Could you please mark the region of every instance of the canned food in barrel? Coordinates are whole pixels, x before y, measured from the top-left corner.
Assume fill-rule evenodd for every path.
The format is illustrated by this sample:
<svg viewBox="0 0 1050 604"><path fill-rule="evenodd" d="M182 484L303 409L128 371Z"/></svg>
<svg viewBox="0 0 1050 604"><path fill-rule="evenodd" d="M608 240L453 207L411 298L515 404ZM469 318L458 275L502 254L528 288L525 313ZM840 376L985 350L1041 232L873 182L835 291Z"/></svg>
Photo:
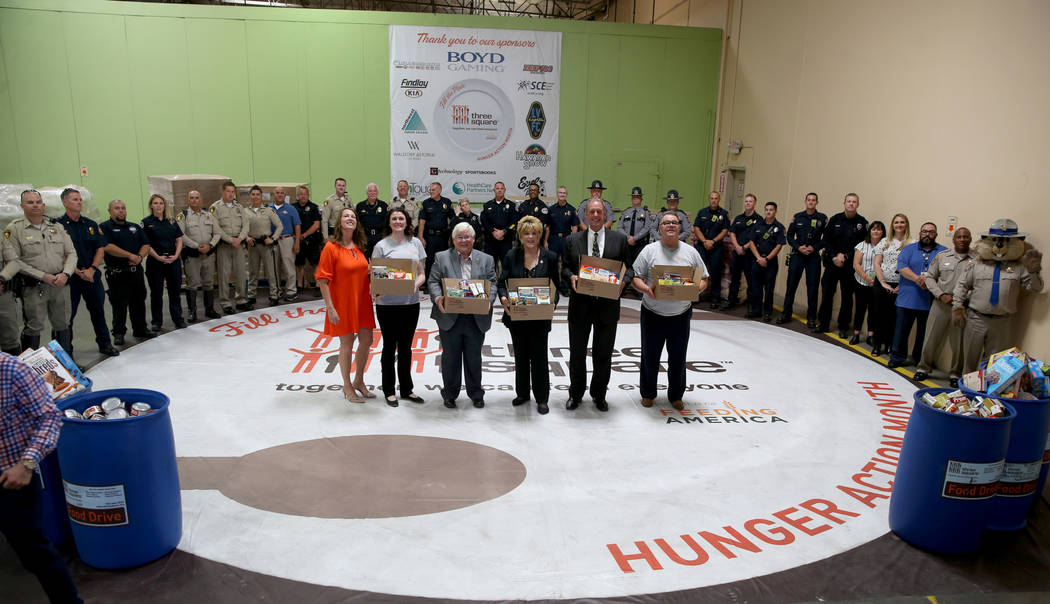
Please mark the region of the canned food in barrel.
<svg viewBox="0 0 1050 604"><path fill-rule="evenodd" d="M138 402L131 405L130 416L139 416L147 414L152 412L151 406L147 403L142 402Z"/></svg>
<svg viewBox="0 0 1050 604"><path fill-rule="evenodd" d="M95 405L87 408L83 413L82 417L89 420L96 419L92 416L98 415L104 418L105 412L101 406Z"/></svg>

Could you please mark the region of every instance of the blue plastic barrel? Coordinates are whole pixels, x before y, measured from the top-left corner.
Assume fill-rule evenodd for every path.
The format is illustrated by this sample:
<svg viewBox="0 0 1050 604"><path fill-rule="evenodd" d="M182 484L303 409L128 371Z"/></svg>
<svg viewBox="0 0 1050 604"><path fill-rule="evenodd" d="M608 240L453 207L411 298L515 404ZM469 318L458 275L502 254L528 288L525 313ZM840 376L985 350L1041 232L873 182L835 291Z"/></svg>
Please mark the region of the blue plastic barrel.
<svg viewBox="0 0 1050 604"><path fill-rule="evenodd" d="M110 397L116 397L126 402L144 402L150 404L154 412L142 416L100 421L66 419L57 445L72 532L81 560L96 568L115 569L137 566L164 556L177 546L182 534L181 500L172 429L168 411L169 399L163 393L141 389L114 389L93 392L59 404L61 409L72 408L80 412Z"/></svg>
<svg viewBox="0 0 1050 604"><path fill-rule="evenodd" d="M40 507L41 526L44 533L51 543L57 546L63 545L72 539L72 533L69 521L57 450L44 457L39 466L39 473L42 486L42 495ZM93 381L85 376L81 375L76 378L85 385L85 389L58 402L56 406L70 404L79 397L91 392Z"/></svg>
<svg viewBox="0 0 1050 604"><path fill-rule="evenodd" d="M998 483L1005 460L1012 422L1017 413L1008 403L1005 418L985 418L957 415L930 407L920 399L925 392L935 394L952 391L945 388L926 388L914 393L915 401L902 446L890 501L889 522L891 530L908 543L929 550L947 553L965 553L976 549L987 529L984 519L991 519Z"/></svg>
<svg viewBox="0 0 1050 604"><path fill-rule="evenodd" d="M1043 463L1050 429L1050 399L1017 399L994 397L962 387L963 392L971 396L977 395L988 397L1013 406L1018 414L1011 430L1005 465L993 515L990 519L989 528L995 530L1017 530L1026 526L1026 516L1042 490L1045 480L1047 466Z"/></svg>

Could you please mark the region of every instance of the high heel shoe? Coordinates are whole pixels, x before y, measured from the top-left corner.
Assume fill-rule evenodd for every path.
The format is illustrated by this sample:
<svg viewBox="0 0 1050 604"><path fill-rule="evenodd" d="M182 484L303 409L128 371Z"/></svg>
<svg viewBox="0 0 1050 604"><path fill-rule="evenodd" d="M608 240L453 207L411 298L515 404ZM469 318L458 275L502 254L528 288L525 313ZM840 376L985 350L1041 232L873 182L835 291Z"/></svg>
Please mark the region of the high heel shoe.
<svg viewBox="0 0 1050 604"><path fill-rule="evenodd" d="M376 394L368 390L367 386L363 385L352 384L353 389L359 393L361 397L368 399L372 398L376 398Z"/></svg>
<svg viewBox="0 0 1050 604"><path fill-rule="evenodd" d="M871 356L876 357L880 356L884 352L881 345L875 345L872 350L871 352Z"/></svg>
<svg viewBox="0 0 1050 604"><path fill-rule="evenodd" d="M364 403L364 400L358 395L356 391L352 388L348 391L345 387L343 390L344 398L348 401L352 403Z"/></svg>
<svg viewBox="0 0 1050 604"><path fill-rule="evenodd" d="M851 345L857 345L859 342L860 338L860 334L858 333L854 333L850 338L848 342Z"/></svg>

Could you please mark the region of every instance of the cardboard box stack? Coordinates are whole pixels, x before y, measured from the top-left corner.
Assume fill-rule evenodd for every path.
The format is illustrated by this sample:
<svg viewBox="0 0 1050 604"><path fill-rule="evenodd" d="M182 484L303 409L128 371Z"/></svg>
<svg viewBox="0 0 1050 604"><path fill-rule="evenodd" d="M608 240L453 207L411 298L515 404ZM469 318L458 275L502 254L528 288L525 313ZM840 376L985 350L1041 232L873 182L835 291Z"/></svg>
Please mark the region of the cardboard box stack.
<svg viewBox="0 0 1050 604"><path fill-rule="evenodd" d="M179 175L160 175L147 177L150 195L157 194L162 195L173 207L175 212L180 212L187 207L187 194L192 190L197 190L202 195L202 207L207 208L215 201L221 197L221 183L230 180L227 176L203 174L183 174Z"/></svg>

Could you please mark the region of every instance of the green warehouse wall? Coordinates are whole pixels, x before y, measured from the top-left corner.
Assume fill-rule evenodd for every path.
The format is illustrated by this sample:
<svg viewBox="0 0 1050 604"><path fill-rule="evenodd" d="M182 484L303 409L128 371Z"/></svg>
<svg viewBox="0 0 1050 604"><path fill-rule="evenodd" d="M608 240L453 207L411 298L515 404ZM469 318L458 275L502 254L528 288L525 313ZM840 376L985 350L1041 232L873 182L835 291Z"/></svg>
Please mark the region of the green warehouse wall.
<svg viewBox="0 0 1050 604"><path fill-rule="evenodd" d="M389 183L388 24L403 24L563 31L558 180L569 187L571 200L582 199L590 179L602 178L610 188L605 197L621 208L627 205L627 188L637 179L651 184L646 203L659 206L658 193L677 187L693 211L703 203L709 183L722 44L721 30L551 20L396 13L103 2L99 0L0 0L0 182L46 185L83 184L102 202L124 198L134 219L143 216L148 175L178 173L226 174L239 183L307 180L313 184L315 200L328 194L335 176L349 177L353 196L361 199L366 182ZM80 165L88 166L88 176L80 177Z"/></svg>

